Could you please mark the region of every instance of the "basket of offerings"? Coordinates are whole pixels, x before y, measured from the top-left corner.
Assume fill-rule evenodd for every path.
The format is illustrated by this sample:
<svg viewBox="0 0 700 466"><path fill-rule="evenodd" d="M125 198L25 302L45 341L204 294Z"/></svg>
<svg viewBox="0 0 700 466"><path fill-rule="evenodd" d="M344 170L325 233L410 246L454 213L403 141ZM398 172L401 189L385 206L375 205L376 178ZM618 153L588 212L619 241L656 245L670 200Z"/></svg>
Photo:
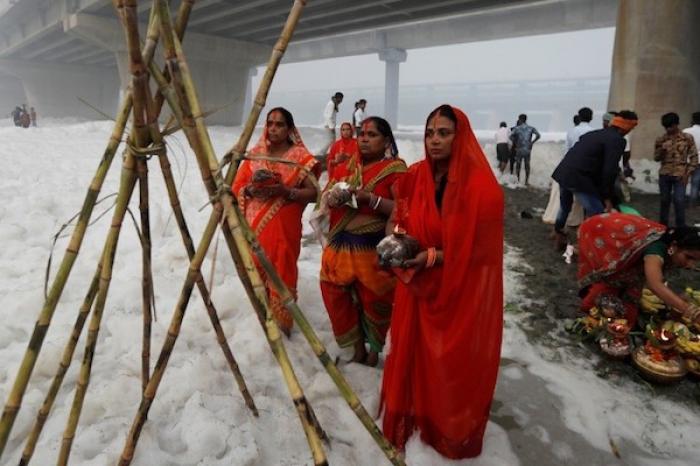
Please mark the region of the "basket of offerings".
<svg viewBox="0 0 700 466"><path fill-rule="evenodd" d="M634 365L640 372L643 378L651 382L662 384L670 384L678 382L686 376L687 372L685 363L681 357L674 351L667 351L661 349L648 342L645 345L637 347L632 353L632 361Z"/></svg>

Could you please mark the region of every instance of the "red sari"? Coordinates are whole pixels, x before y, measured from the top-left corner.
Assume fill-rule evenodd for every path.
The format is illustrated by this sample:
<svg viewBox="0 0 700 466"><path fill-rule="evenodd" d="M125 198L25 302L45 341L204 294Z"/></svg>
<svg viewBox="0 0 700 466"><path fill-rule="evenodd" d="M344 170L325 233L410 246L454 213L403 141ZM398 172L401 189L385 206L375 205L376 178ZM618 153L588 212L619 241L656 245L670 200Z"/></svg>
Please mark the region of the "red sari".
<svg viewBox="0 0 700 466"><path fill-rule="evenodd" d="M258 237L259 242L280 276L295 296L298 276L297 261L299 256L302 231L301 218L306 205L281 198L262 199L246 197L243 189L250 183L253 173L259 169L271 170L281 174L283 184L291 189L300 187L310 171L317 176L320 170L318 162L310 153L303 143L298 132L295 128L292 132L293 144L281 158L298 164L293 165L260 160L246 160L242 162L232 186L232 191L237 197L238 203L248 222ZM266 283L272 313L279 326L288 333L293 325L293 318L281 302L278 295L274 292L272 286ZM266 128L259 141L249 152L249 156L269 156L269 145ZM264 279L266 277L262 268L258 267Z"/></svg>
<svg viewBox="0 0 700 466"><path fill-rule="evenodd" d="M441 209L436 204L436 190L430 158L412 165L398 186L397 222L425 248L434 247L443 251L443 265L417 272L408 284L398 283L391 324L391 348L386 362L382 387L383 433L394 445L402 449L415 430L420 430L422 439L445 457L456 459L479 456L495 387L499 364L503 321L503 194L464 113L454 107L458 121Z"/></svg>
<svg viewBox="0 0 700 466"><path fill-rule="evenodd" d="M341 136L331 147L328 154L326 164L327 162L327 170L329 183L333 177L333 173L336 166L334 163L336 157L340 154L345 154L352 155L358 152L358 145L357 140L351 136L350 138L344 138ZM352 127L348 122L341 124L341 132L343 126L347 125Z"/></svg>
<svg viewBox="0 0 700 466"><path fill-rule="evenodd" d="M598 297L602 295L611 295L619 297L623 302L627 320L634 327L638 314L638 305L645 279L643 267L643 255L646 248L660 239L666 230L665 226L639 216L620 213L606 213L594 216L584 221L579 230L579 261L578 278L581 298L581 310L586 312L595 305Z"/></svg>

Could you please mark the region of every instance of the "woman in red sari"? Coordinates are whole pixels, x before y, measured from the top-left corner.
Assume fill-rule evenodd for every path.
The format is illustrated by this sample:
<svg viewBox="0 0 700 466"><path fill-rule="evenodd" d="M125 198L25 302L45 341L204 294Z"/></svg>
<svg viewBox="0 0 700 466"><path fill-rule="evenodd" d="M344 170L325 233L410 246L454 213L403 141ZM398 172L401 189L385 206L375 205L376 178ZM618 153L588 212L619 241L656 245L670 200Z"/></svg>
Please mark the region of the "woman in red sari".
<svg viewBox="0 0 700 466"><path fill-rule="evenodd" d="M358 151L358 145L357 140L353 136L354 130L350 122L343 122L340 128L341 137L330 148L327 158L327 171L329 181L333 176L333 172L335 167L345 162L354 154Z"/></svg>
<svg viewBox="0 0 700 466"><path fill-rule="evenodd" d="M298 276L297 262L299 254L302 231L301 219L305 206L316 199L317 191L308 176L310 172L318 177L320 165L304 145L294 123L292 115L286 109L279 107L271 110L267 115L266 124L259 141L247 154L252 158L256 156L275 158L291 163L278 163L266 160L246 160L241 165L232 186L232 190L248 222L255 232L262 247L285 283L295 296ZM288 336L293 325L293 318L285 308L271 286L266 285L272 312L277 323ZM253 182L256 174L273 173L272 181L267 183Z"/></svg>
<svg viewBox="0 0 700 466"><path fill-rule="evenodd" d="M600 296L609 295L621 298L625 311L629 326L634 326L637 320L642 288L646 286L675 312L677 318L700 324L700 309L682 299L665 284L664 270L674 267L693 269L700 260L700 229L689 227L669 228L642 217L620 213L607 213L591 217L582 224L579 230L579 263L578 276L582 311L587 312L593 307Z"/></svg>
<svg viewBox="0 0 700 466"><path fill-rule="evenodd" d="M328 235L328 244L323 251L320 279L320 285L325 306L329 315L336 340L340 347L354 347L353 361L375 366L385 341L385 337L389 326L395 281L393 276L379 267L376 251L377 243L383 238L387 220L393 209L393 187L400 175L406 171L405 163L397 158L398 152L390 126L385 120L378 117L370 117L363 122L358 142L359 148L347 162L335 168L324 195L328 195L337 183L346 182L356 198L357 207L340 204L329 195L330 219L330 231Z"/></svg>
<svg viewBox="0 0 700 466"><path fill-rule="evenodd" d="M390 348L386 363L382 385L383 433L396 447L402 449L415 430L420 431L421 438L443 456L454 459L479 456L495 387L499 363L503 321L503 194L464 113L457 108L442 105L428 116L425 133L426 159L413 165L399 184L394 219L408 234L419 241L422 251L404 264L417 272L407 283L400 282L397 287L391 323Z"/></svg>

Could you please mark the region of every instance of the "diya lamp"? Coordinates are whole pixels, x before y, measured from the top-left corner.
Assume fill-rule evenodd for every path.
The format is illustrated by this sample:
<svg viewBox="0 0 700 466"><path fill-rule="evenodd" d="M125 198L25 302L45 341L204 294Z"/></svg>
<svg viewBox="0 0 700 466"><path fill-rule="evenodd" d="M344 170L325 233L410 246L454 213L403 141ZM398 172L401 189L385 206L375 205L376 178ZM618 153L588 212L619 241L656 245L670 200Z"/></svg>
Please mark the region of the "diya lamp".
<svg viewBox="0 0 700 466"><path fill-rule="evenodd" d="M631 347L628 335L631 329L626 319L617 319L606 324L606 334L599 342L601 349L607 355L616 359L625 359L631 352Z"/></svg>
<svg viewBox="0 0 700 466"><path fill-rule="evenodd" d="M675 333L671 330L662 327L662 328L654 330L654 334L656 342L656 347L663 351L670 351L675 347L676 343L676 337Z"/></svg>

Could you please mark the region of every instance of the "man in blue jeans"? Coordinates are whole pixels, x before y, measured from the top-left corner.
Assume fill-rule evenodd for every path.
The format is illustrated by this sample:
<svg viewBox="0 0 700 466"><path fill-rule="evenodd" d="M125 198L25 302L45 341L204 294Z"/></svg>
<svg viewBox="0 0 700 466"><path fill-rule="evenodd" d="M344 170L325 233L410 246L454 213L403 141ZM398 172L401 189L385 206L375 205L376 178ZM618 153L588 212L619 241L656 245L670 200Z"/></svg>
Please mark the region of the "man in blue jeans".
<svg viewBox="0 0 700 466"><path fill-rule="evenodd" d="M689 177L695 170L698 164L698 155L693 136L680 131L679 124L680 120L677 113L667 113L661 117L661 122L667 132L663 135L656 139L654 160L662 163L659 170L660 208L660 223L669 226L670 203L673 202L675 217L675 227L685 226L685 197L686 187Z"/></svg>
<svg viewBox="0 0 700 466"><path fill-rule="evenodd" d="M558 248L565 246L567 238L564 229L575 196L581 204L587 217L613 210L615 203L615 182L620 170L620 162L624 152L626 143L624 138L637 124L637 115L631 111L621 111L613 118L607 128L589 132L581 136L578 142L566 154L551 176L560 186L560 207L555 224L555 230Z"/></svg>

